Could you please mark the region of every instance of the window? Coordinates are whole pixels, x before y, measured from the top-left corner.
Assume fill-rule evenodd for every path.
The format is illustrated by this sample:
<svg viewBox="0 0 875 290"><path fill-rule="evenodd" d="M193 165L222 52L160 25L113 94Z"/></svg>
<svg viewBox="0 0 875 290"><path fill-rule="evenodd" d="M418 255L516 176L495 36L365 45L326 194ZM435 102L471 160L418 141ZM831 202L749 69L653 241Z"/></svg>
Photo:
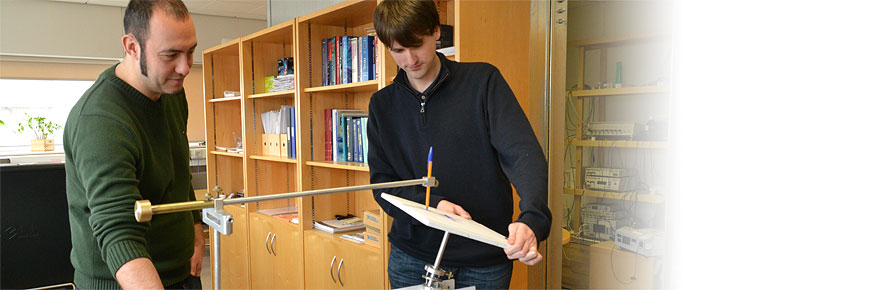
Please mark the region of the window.
<svg viewBox="0 0 875 290"><path fill-rule="evenodd" d="M72 107L87 89L92 85L94 81L50 80L0 79L0 85L3 89L0 93L0 118L6 125L0 127L0 152L8 152L29 151L30 141L33 137L33 133L29 131L18 133L18 124L26 121L26 115L46 117L50 121L64 126L67 117ZM61 150L58 145L62 144L63 127L61 131L55 132L51 138L55 139L56 150Z"/></svg>

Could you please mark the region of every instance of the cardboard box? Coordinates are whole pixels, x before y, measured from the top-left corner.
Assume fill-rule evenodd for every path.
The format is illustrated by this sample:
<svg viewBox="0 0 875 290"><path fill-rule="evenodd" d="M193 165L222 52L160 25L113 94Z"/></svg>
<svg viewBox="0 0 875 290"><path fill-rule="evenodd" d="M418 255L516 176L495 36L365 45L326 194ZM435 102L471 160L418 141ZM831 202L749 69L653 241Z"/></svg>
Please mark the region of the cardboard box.
<svg viewBox="0 0 875 290"><path fill-rule="evenodd" d="M365 210L364 213L364 224L367 230L367 231L371 232L376 235L381 235L382 231L382 227L381 210Z"/></svg>
<svg viewBox="0 0 875 290"><path fill-rule="evenodd" d="M262 134L262 154L265 155L276 156L280 156L280 134Z"/></svg>
<svg viewBox="0 0 875 290"><path fill-rule="evenodd" d="M279 152L279 156L286 157L288 157L288 145L287 134L280 134L279 137L279 149L278 147Z"/></svg>
<svg viewBox="0 0 875 290"><path fill-rule="evenodd" d="M374 234L368 231L367 230L364 234L364 238L365 244L373 247L380 248L382 243L381 238L382 240L381 235L377 234Z"/></svg>

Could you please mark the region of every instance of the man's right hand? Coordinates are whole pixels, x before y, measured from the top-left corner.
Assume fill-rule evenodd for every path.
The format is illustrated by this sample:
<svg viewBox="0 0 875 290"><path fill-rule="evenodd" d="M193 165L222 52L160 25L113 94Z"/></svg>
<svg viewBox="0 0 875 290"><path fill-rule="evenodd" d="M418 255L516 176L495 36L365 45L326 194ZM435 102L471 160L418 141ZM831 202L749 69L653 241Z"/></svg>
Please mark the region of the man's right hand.
<svg viewBox="0 0 875 290"><path fill-rule="evenodd" d="M471 215L460 206L446 200L441 200L438 204L436 208L443 211L455 214L463 218L471 220Z"/></svg>

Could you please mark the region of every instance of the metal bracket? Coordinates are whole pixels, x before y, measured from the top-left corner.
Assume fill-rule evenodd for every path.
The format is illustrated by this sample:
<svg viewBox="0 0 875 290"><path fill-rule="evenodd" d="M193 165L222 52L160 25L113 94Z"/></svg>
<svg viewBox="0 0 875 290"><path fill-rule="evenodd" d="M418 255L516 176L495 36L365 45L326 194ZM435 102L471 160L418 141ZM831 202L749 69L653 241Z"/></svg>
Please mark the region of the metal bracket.
<svg viewBox="0 0 875 290"><path fill-rule="evenodd" d="M206 208L202 210L203 222L223 235L228 235L232 234L233 217L223 209L224 205L223 199L214 200L215 208Z"/></svg>

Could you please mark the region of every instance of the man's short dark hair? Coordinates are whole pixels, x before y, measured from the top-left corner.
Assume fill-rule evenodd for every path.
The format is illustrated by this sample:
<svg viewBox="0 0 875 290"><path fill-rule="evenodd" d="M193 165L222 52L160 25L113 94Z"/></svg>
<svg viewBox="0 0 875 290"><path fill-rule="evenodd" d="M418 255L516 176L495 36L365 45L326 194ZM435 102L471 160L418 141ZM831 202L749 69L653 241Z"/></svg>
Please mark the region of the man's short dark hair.
<svg viewBox="0 0 875 290"><path fill-rule="evenodd" d="M386 0L380 2L374 13L374 24L377 35L381 42L391 46L394 42L399 44L404 47L419 47L422 43L422 37L432 35L440 25L438 12L435 4L433 0Z"/></svg>
<svg viewBox="0 0 875 290"><path fill-rule="evenodd" d="M184 3L180 0L131 0L126 9L123 21L125 34L132 34L139 44L140 50L140 64L141 74L148 77L145 56L145 52L146 42L149 36L149 23L155 7L157 7L167 14L175 17L179 20L184 20L189 17L189 13Z"/></svg>

